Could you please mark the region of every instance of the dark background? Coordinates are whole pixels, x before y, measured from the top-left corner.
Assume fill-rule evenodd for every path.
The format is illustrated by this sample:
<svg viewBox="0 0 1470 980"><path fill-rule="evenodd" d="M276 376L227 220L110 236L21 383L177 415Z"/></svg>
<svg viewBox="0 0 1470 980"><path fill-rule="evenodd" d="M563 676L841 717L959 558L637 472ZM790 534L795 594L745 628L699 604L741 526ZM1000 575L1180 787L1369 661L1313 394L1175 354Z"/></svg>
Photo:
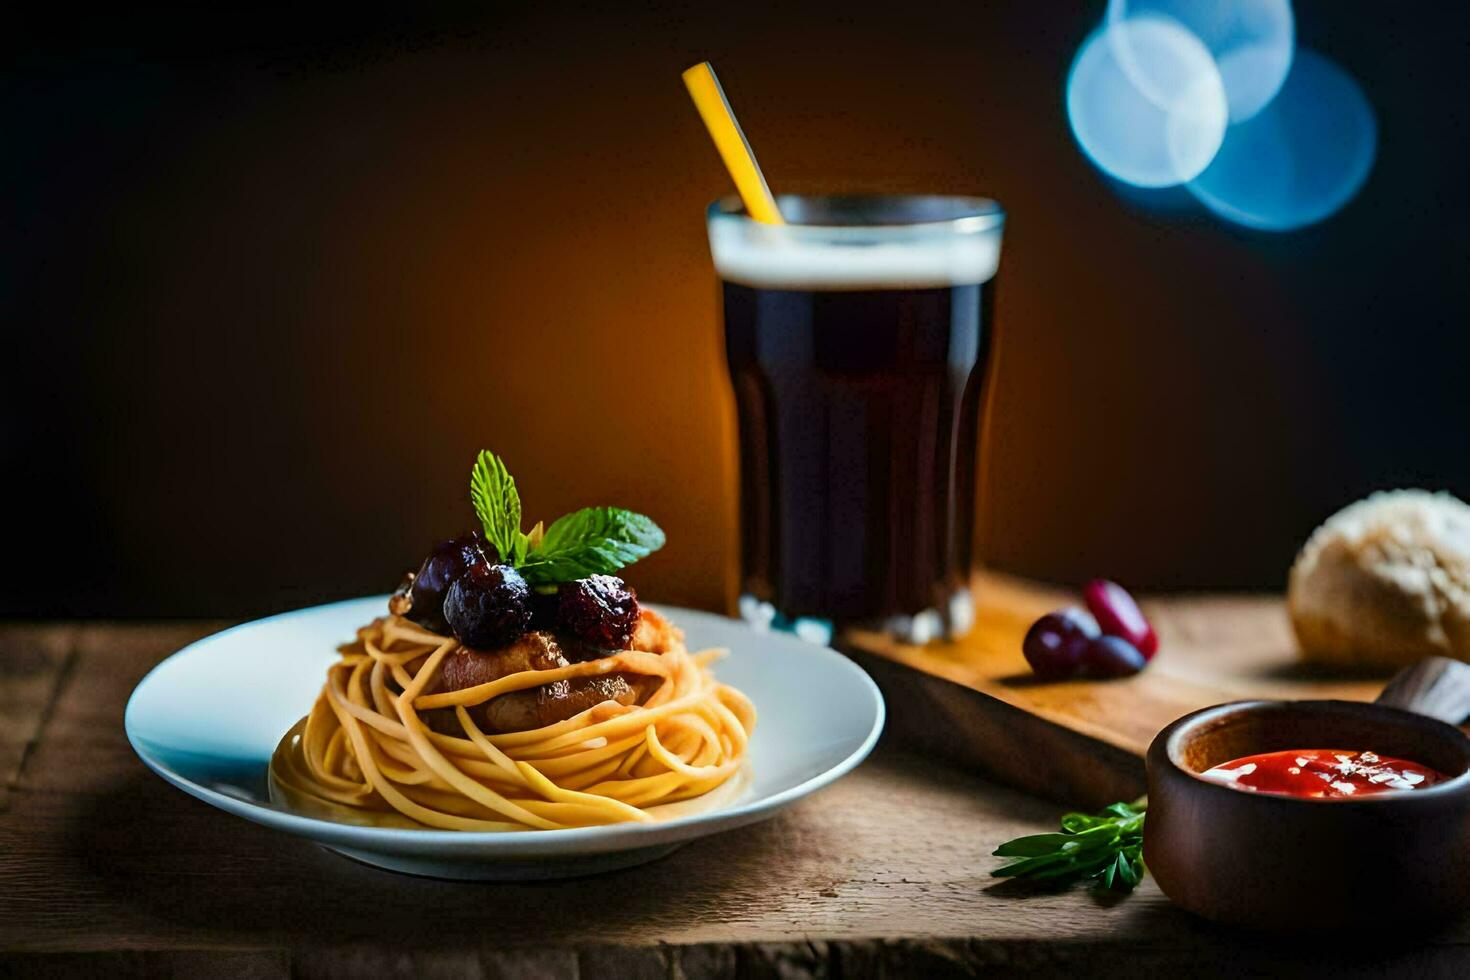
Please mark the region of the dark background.
<svg viewBox="0 0 1470 980"><path fill-rule="evenodd" d="M1242 231L1197 212L1156 211L1116 192L1073 144L1062 108L1066 67L1105 4L971 3L939 4L670 5L418 11L120 10L99 18L56 7L10 12L4 39L0 308L8 342L0 407L0 455L8 497L0 615L245 615L331 597L387 590L433 539L470 525L465 474L478 447L495 447L517 473L531 520L589 503L620 503L655 515L671 543L636 573L645 596L718 608L734 586L733 411L723 373L715 286L700 215L729 185L678 80L688 63L712 59L776 189L926 190L991 194L1010 212L998 290L999 376L982 511L981 553L990 565L1065 582L1103 573L1143 589L1280 588L1296 545L1329 512L1372 489L1417 484L1470 496L1470 311L1465 174L1467 26L1457 4L1298 3L1298 39L1341 63L1364 86L1381 126L1377 164L1357 200L1323 225L1283 236Z"/></svg>

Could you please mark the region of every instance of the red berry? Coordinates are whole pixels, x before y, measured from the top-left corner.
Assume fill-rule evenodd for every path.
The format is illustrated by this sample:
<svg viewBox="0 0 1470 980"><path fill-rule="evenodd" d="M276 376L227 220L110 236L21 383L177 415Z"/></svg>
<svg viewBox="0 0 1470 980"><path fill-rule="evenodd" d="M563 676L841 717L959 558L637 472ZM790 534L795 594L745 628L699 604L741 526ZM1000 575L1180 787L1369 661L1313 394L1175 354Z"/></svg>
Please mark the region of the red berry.
<svg viewBox="0 0 1470 980"><path fill-rule="evenodd" d="M1083 651L1092 638L1099 634L1098 624L1084 610L1069 608L1046 614L1034 623L1023 640L1022 651L1036 675L1045 679L1058 679L1074 675L1078 669Z"/></svg>
<svg viewBox="0 0 1470 980"><path fill-rule="evenodd" d="M494 552L478 531L473 531L451 540L441 542L422 563L408 593L412 603L407 617L430 630L442 634L450 632L444 611L444 601L451 586L471 567L485 563Z"/></svg>
<svg viewBox="0 0 1470 980"><path fill-rule="evenodd" d="M1088 582L1083 591L1084 600L1104 634L1121 638L1127 641L1148 660L1158 651L1157 636L1131 595L1118 584L1105 580L1097 579Z"/></svg>
<svg viewBox="0 0 1470 980"><path fill-rule="evenodd" d="M639 621L640 610L635 591L617 577L599 574L559 585L557 623L558 627L585 645L602 650L625 650Z"/></svg>
<svg viewBox="0 0 1470 980"><path fill-rule="evenodd" d="M530 628L532 615L530 589L521 574L510 566L482 563L469 567L450 587L444 601L444 614L455 635L464 646L480 650L492 650L509 645Z"/></svg>
<svg viewBox="0 0 1470 980"><path fill-rule="evenodd" d="M1137 673L1145 667L1148 659L1132 644L1119 636L1105 635L1088 640L1081 653L1080 662L1081 669L1085 676L1106 678L1128 676Z"/></svg>

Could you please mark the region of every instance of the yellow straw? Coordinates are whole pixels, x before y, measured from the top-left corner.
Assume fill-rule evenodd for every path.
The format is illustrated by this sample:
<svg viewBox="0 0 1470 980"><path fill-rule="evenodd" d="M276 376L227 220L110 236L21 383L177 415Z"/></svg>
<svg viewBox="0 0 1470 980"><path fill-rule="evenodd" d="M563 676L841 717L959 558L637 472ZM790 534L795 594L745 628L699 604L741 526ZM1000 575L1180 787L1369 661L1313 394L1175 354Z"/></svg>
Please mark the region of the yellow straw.
<svg viewBox="0 0 1470 980"><path fill-rule="evenodd" d="M682 76L688 90L732 178L750 216L756 221L771 224L785 224L752 151L739 125L710 64L703 62L686 70Z"/></svg>

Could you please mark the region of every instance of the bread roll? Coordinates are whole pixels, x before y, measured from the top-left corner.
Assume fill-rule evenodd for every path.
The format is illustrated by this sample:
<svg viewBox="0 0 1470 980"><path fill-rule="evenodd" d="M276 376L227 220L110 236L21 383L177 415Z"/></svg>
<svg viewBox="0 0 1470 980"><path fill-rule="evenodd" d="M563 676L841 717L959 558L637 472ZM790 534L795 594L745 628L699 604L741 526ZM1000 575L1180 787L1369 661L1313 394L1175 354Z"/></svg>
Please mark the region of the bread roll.
<svg viewBox="0 0 1470 980"><path fill-rule="evenodd" d="M1312 534L1291 569L1287 605L1303 660L1347 666L1394 668L1409 665L1426 656L1439 654L1470 662L1470 506L1447 493L1403 490L1375 494L1336 513Z"/></svg>

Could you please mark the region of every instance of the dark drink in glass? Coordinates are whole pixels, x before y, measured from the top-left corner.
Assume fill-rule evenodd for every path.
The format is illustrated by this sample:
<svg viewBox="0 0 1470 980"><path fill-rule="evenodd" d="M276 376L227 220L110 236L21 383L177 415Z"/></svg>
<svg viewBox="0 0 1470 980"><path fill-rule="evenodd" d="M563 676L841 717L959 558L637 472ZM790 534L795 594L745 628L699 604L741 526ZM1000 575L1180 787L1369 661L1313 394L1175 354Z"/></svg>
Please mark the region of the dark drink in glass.
<svg viewBox="0 0 1470 980"><path fill-rule="evenodd" d="M974 618L968 590L974 532L976 459L991 337L992 293L1003 219L999 206L984 199L928 197L782 197L786 226L758 225L733 202L719 202L710 209L711 248L723 285L726 349L739 423L743 614L760 624L820 623L875 626L915 642L964 633Z"/></svg>

